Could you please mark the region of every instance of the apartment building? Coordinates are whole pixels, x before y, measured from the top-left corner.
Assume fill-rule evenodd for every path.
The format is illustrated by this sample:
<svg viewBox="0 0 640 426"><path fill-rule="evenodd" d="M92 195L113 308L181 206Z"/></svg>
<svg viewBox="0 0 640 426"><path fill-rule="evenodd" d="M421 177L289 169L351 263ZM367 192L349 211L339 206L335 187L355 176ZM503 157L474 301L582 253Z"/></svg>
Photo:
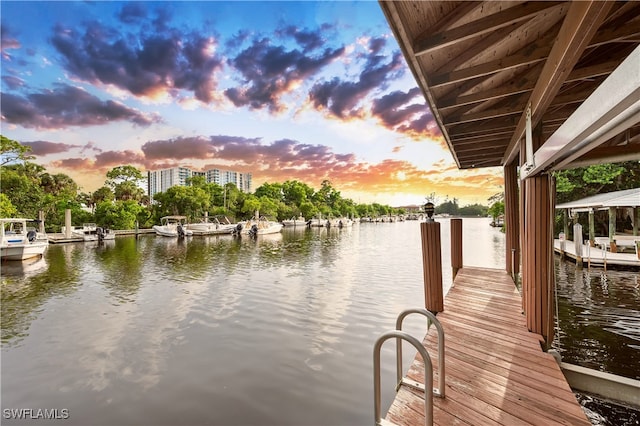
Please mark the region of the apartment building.
<svg viewBox="0 0 640 426"><path fill-rule="evenodd" d="M223 186L229 183L233 183L243 192L250 193L252 188L252 177L251 173L241 173L236 171L219 169L210 169L203 172L197 171L182 167L176 167L172 168L152 171L148 171L148 194L151 200L156 193L167 191L168 188L177 185L187 186L187 179L196 176L201 176L205 177L207 183L214 183Z"/></svg>

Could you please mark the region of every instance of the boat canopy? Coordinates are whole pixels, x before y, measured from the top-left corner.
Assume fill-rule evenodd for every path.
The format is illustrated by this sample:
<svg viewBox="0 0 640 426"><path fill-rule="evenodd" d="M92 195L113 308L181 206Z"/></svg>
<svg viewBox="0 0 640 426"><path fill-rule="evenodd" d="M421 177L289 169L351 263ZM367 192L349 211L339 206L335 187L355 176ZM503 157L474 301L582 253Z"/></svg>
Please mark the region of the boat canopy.
<svg viewBox="0 0 640 426"><path fill-rule="evenodd" d="M607 209L611 207L636 207L640 206L640 187L631 189L598 194L573 201L556 205L556 209L570 209L574 211L588 211L592 209L598 210L601 209Z"/></svg>

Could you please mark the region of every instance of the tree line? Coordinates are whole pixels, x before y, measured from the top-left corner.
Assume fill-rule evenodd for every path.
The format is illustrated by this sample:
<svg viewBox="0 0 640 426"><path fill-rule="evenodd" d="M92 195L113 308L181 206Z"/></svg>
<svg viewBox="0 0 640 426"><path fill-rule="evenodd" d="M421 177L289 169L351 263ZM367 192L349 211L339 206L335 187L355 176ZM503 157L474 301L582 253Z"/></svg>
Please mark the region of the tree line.
<svg viewBox="0 0 640 426"><path fill-rule="evenodd" d="M1 135L0 216L36 218L40 210L44 212L47 232L58 232L64 223L65 210L70 208L74 225L91 222L113 229L147 228L159 223L161 216L182 214L192 221L200 221L206 213L210 216L223 215L234 221L250 218L257 212L278 221L299 216L310 218L318 216L326 217L376 217L394 214L404 214L404 210L377 203L361 204L345 197L326 179L317 190L305 183L295 180L278 183L265 183L256 189L254 193L243 193L232 182L223 186L213 183L207 183L204 177L196 176L189 179L186 186L174 186L163 192L155 194L152 201L140 184L146 180L140 170L130 165L118 166L107 172L104 185L91 193L81 192L77 183L69 175L48 173L45 168L31 161L30 148Z"/></svg>

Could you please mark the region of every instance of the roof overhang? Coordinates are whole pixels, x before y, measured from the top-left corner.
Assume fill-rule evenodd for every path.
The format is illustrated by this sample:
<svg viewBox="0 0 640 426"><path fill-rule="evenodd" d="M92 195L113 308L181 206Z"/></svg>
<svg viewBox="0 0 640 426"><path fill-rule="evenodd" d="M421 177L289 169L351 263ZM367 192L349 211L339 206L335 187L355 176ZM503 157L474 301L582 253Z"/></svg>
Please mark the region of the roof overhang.
<svg viewBox="0 0 640 426"><path fill-rule="evenodd" d="M425 97L449 148L459 168L502 166L521 160L518 156L523 147L527 122L527 108L531 109L531 124L538 136L533 165L528 174L589 164L640 159L640 131L638 105L639 89L640 2L588 1L573 2L417 1L379 1L412 72Z"/></svg>

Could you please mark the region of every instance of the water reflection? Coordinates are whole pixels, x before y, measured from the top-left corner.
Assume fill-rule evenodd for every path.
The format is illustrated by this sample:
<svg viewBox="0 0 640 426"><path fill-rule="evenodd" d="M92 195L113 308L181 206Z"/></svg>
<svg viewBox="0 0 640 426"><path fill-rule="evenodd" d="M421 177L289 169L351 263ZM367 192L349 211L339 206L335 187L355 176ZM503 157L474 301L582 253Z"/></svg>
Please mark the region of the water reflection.
<svg viewBox="0 0 640 426"><path fill-rule="evenodd" d="M563 261L556 257L555 265L556 269L559 317L559 332L554 343L559 349L565 361L598 370L636 379L640 379L640 316L638 278L639 272L627 271L578 268L574 263Z"/></svg>
<svg viewBox="0 0 640 426"><path fill-rule="evenodd" d="M79 273L76 267L81 260L78 255L76 248L72 246L62 247L49 247L45 253L45 257L34 262L21 262L3 263L1 267L0 281L1 313L2 322L1 333L3 345L17 345L26 335L31 323L37 316L38 312L51 298L67 296L76 290L80 284L78 280Z"/></svg>

